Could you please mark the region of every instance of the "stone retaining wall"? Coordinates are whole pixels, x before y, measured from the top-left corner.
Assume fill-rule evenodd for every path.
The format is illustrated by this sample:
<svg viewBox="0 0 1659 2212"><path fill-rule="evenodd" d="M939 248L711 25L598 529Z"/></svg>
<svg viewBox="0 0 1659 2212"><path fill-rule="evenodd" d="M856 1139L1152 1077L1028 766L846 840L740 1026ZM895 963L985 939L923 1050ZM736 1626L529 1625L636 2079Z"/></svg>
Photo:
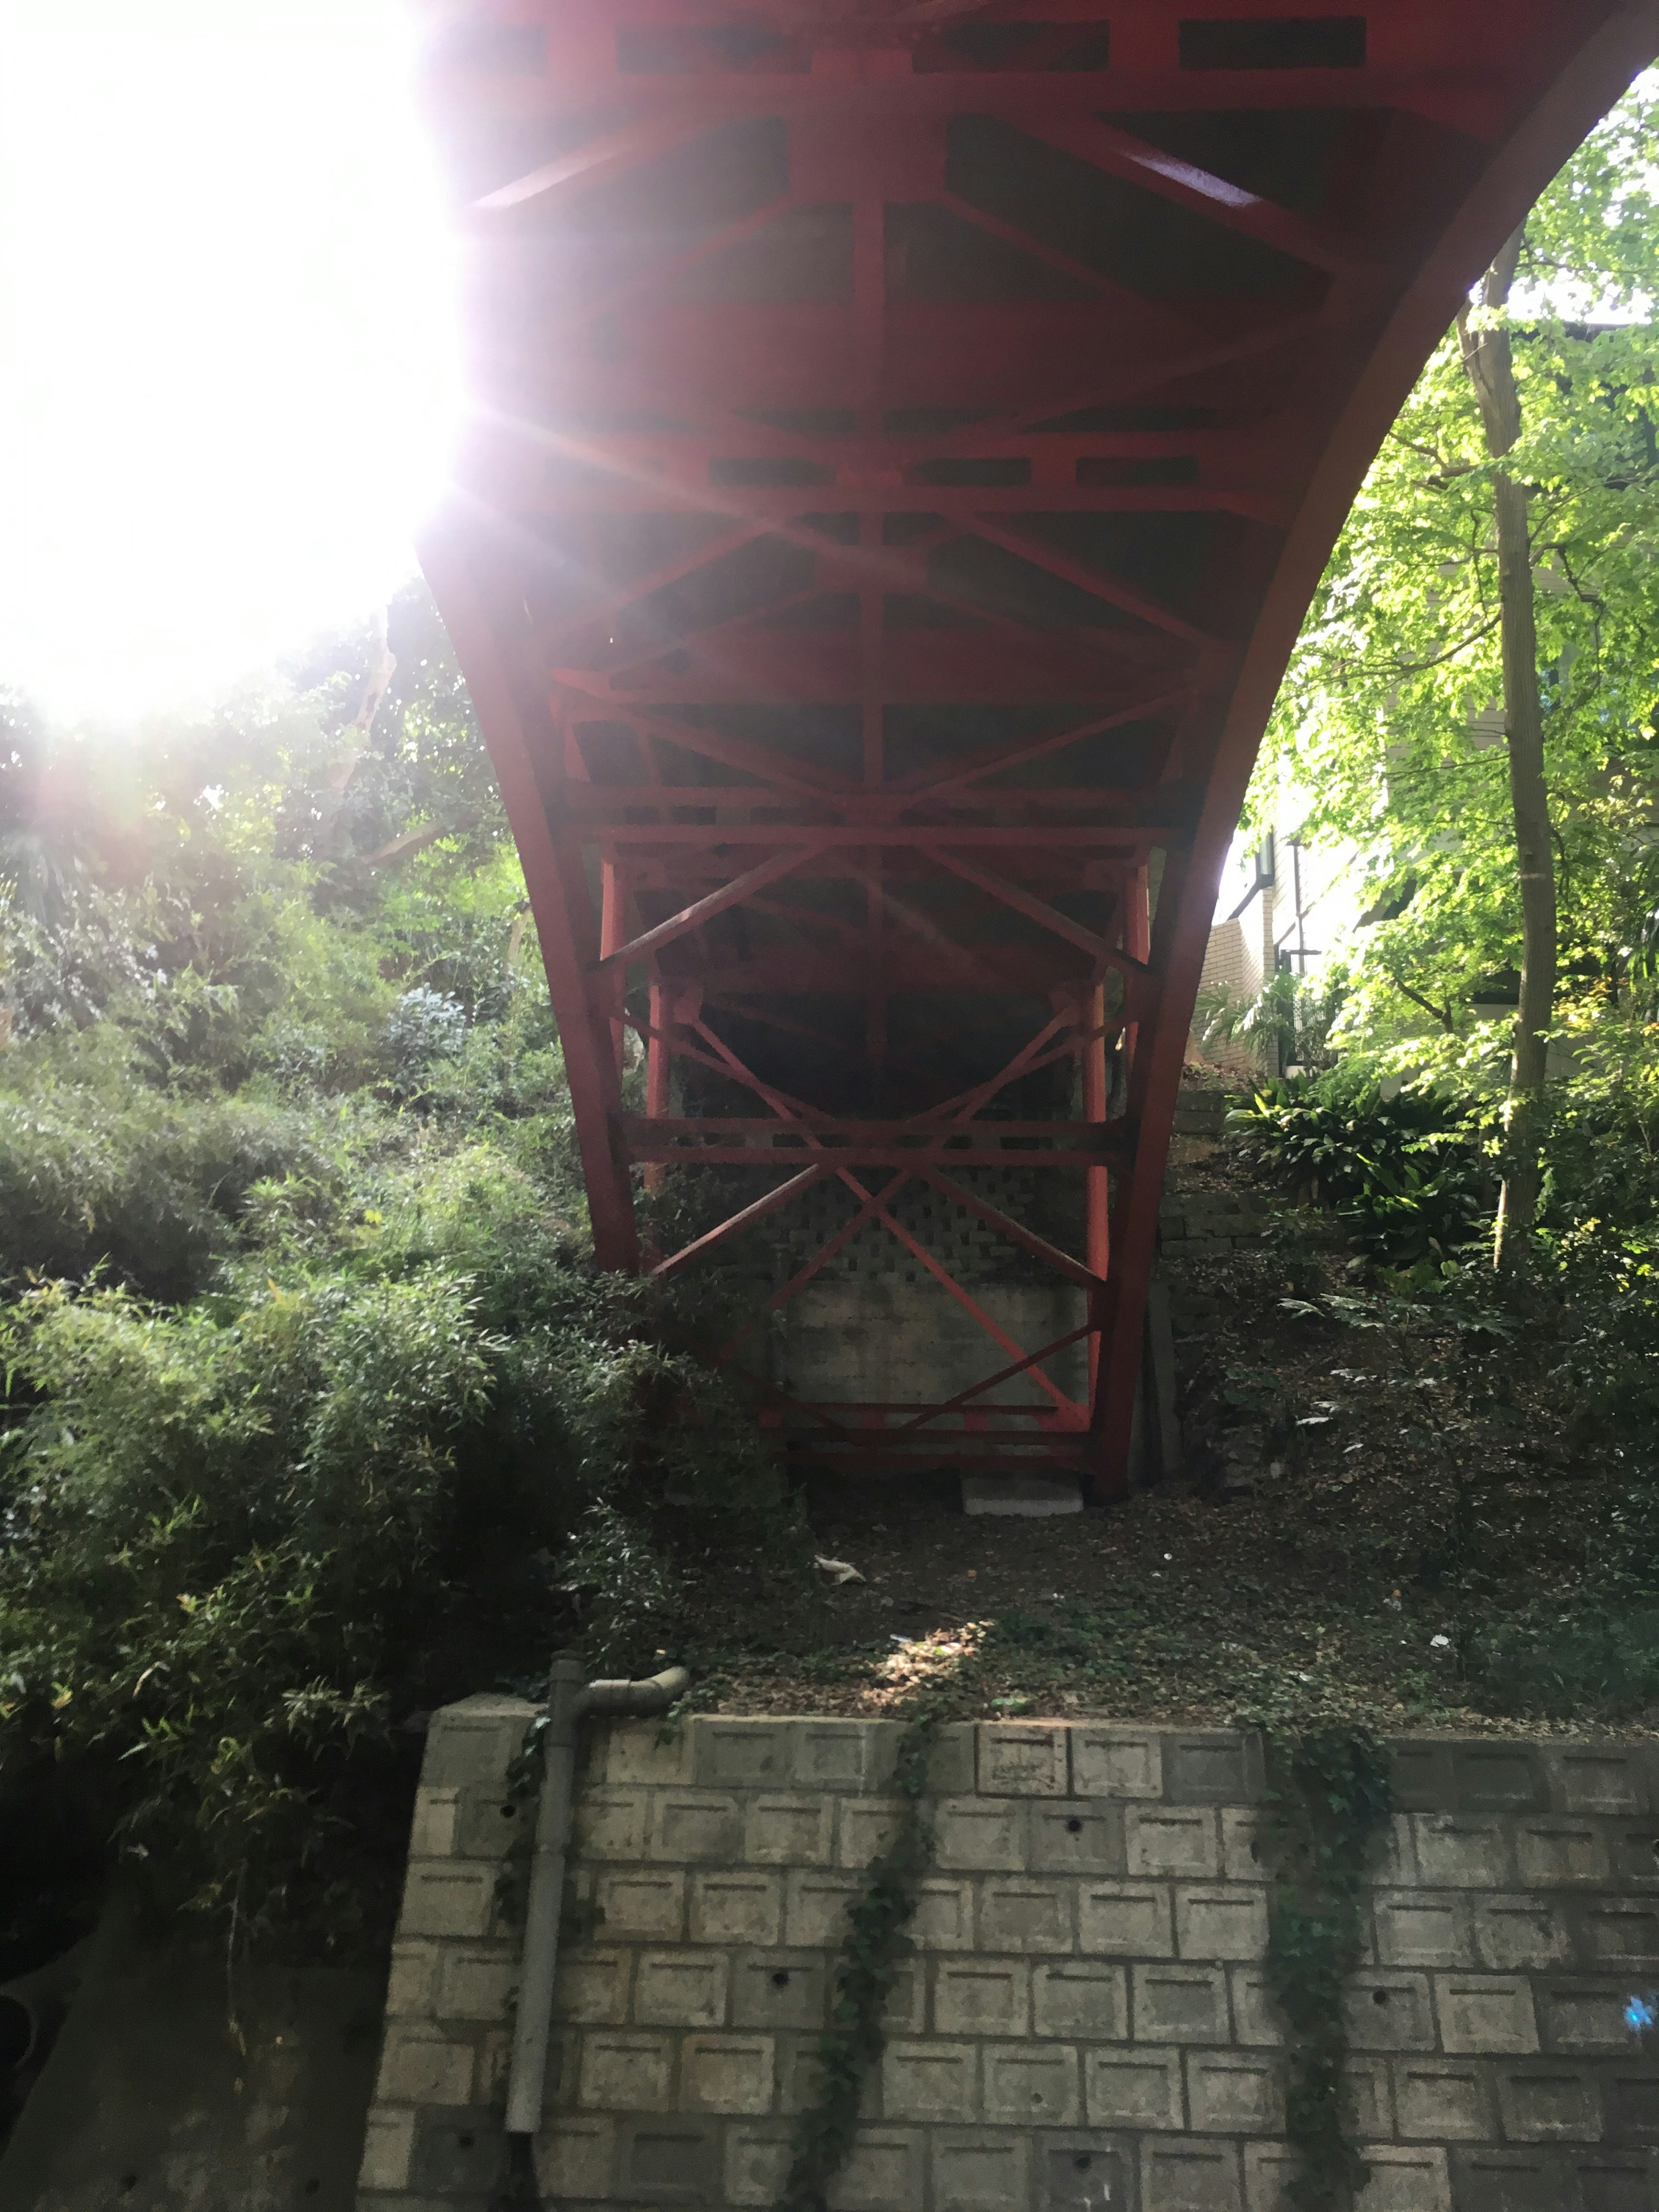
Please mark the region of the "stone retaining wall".
<svg viewBox="0 0 1659 2212"><path fill-rule="evenodd" d="M831 2202L854 2212L1271 2212L1287 2174L1281 2033L1263 1981L1270 1850L1257 1747L1238 1734L1082 1723L964 1724L945 1730L933 1765L937 1849L854 2160ZM1366 1900L1367 1963L1349 1992L1353 2117L1373 2173L1361 2212L1650 2212L1659 2123L1659 2065L1625 2022L1627 2001L1659 1978L1659 1746L1408 1740L1395 1747L1397 1804ZM774 2202L794 2114L809 2095L845 1903L889 1828L895 1723L699 1717L666 1745L649 1722L594 1729L581 1798L539 2176L550 2204L764 2208ZM360 2197L361 2212L483 2212L501 2173L501 2112L518 1945L501 1899L508 1846L529 1819L503 1781L532 1710L520 1702L476 1698L435 1716L426 1756Z"/></svg>

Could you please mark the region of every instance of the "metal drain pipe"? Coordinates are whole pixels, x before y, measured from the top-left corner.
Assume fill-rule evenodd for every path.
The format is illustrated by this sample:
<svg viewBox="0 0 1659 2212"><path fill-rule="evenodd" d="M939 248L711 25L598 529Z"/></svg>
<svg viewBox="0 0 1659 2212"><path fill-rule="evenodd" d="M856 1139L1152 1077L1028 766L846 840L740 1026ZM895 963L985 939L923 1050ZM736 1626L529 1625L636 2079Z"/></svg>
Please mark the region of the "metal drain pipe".
<svg viewBox="0 0 1659 2212"><path fill-rule="evenodd" d="M528 1900L506 2114L507 2135L526 2139L522 2146L510 2145L522 2155L541 2123L565 1872L572 1817L578 1729L588 1717L659 1716L690 1686L690 1676L684 1667L672 1667L647 1680L583 1682L583 1668L574 1656L556 1656L550 1669L544 1736L544 1767Z"/></svg>

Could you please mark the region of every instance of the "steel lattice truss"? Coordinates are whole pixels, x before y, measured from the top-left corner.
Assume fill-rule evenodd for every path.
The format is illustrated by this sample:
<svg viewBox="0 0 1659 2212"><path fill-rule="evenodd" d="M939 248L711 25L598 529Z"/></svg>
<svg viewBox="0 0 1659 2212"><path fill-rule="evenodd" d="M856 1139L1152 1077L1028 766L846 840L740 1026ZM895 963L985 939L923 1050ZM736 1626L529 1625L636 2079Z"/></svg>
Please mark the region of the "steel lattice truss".
<svg viewBox="0 0 1659 2212"><path fill-rule="evenodd" d="M422 555L492 749L524 862L559 1021L600 1263L679 1277L793 1219L836 1222L757 1294L753 1320L716 1352L730 1358L871 1223L983 1326L986 1376L945 1403L804 1404L758 1381L759 1398L799 1450L956 1461L1036 1449L1109 1489L1123 1480L1168 1135L1218 876L1268 706L1304 609L1364 467L1457 300L1547 178L1659 44L1659 9L1589 0L1192 0L1192 15L1160 0L483 0L440 11L427 58L429 106L464 226L470 416L453 497ZM1073 1288L1073 1325L1048 1343L1018 1343L904 1214L920 1191ZM702 1230L668 1250L635 1206L672 1166L703 1184ZM1012 1161L1038 1204L986 1194ZM830 1187L840 1215L801 1211Z"/></svg>

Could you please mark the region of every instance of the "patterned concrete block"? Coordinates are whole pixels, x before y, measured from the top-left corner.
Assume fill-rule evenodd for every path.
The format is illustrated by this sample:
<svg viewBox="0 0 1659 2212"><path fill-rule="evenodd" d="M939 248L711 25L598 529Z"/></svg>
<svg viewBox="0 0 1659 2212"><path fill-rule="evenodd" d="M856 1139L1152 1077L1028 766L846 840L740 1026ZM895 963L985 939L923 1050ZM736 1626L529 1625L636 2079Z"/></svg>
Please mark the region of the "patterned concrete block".
<svg viewBox="0 0 1659 2212"><path fill-rule="evenodd" d="M1452 1809L1455 1802L1449 1743L1428 1739L1399 1740L1389 1746L1391 1765L1391 1792L1395 1804L1405 1811Z"/></svg>
<svg viewBox="0 0 1659 2212"><path fill-rule="evenodd" d="M689 1937L694 1944L738 1943L767 1946L781 1942L782 1917L782 1882L778 1873L760 1869L694 1873L690 1884Z"/></svg>
<svg viewBox="0 0 1659 2212"><path fill-rule="evenodd" d="M1075 2048L1060 2044L1029 2042L1022 2044L986 2044L981 2053L982 2077L981 2105L984 2119L1013 2126L1078 2126L1082 2117L1079 2057Z"/></svg>
<svg viewBox="0 0 1659 2212"><path fill-rule="evenodd" d="M694 1728L686 1724L665 1732L661 1722L653 1720L615 1721L595 1729L590 1736L592 1762L588 1779L594 1784L625 1785L633 1784L672 1785L691 1782L694 1771Z"/></svg>
<svg viewBox="0 0 1659 2212"><path fill-rule="evenodd" d="M1069 1729L1062 1726L1020 1723L981 1723L978 1730L977 1789L983 1795L1028 1797L1065 1796L1069 1790Z"/></svg>
<svg viewBox="0 0 1659 2212"><path fill-rule="evenodd" d="M836 1802L832 1796L756 1795L745 1807L743 1856L750 1863L806 1865L826 1864L832 1857Z"/></svg>
<svg viewBox="0 0 1659 2212"><path fill-rule="evenodd" d="M675 2044L668 2036L599 2029L583 2037L580 2051L579 2101L583 2108L622 2113L665 2112L672 2109L675 2070Z"/></svg>
<svg viewBox="0 0 1659 2212"><path fill-rule="evenodd" d="M568 1948L560 1954L555 1992L555 2014L559 2020L571 2024L620 2026L629 2020L634 1960L632 1951ZM510 1983L516 1984L518 1961L510 1962Z"/></svg>
<svg viewBox="0 0 1659 2212"><path fill-rule="evenodd" d="M365 2191L402 2191L409 2184L417 2117L412 2109L395 2109L387 2105L371 2112L368 2124L363 2157L360 2172L360 2186Z"/></svg>
<svg viewBox="0 0 1659 2212"><path fill-rule="evenodd" d="M1534 2002L1541 2047L1551 2053L1626 2053L1630 2046L1630 2031L1625 2016L1629 1990L1623 1981L1596 1982L1546 1978L1534 1984Z"/></svg>
<svg viewBox="0 0 1659 2212"><path fill-rule="evenodd" d="M971 2044L931 2042L894 2042L888 2045L882 2060L882 2106L884 2116L899 2120L969 2122L975 2117L979 2094L977 2047Z"/></svg>
<svg viewBox="0 0 1659 2212"><path fill-rule="evenodd" d="M1374 1838L1369 1878L1379 1887L1415 1886L1419 1879L1412 1823L1409 1814L1395 1812L1380 1828Z"/></svg>
<svg viewBox="0 0 1659 2212"><path fill-rule="evenodd" d="M1437 1814L1413 1815L1414 1841L1420 1881L1430 1887L1468 1887L1497 1890L1510 1886L1509 1855L1504 1826L1497 1819L1474 1819Z"/></svg>
<svg viewBox="0 0 1659 2212"><path fill-rule="evenodd" d="M988 1949L1035 1954L1067 1954L1076 1948L1077 1884L1062 1879L992 1878L980 1883L976 1927L978 1944Z"/></svg>
<svg viewBox="0 0 1659 2212"><path fill-rule="evenodd" d="M1029 1836L1031 1869L1036 1874L1050 1872L1091 1875L1121 1875L1126 1866L1122 1808L1107 1801L1072 1800L1059 1803L1035 1802L1030 1809Z"/></svg>
<svg viewBox="0 0 1659 2212"><path fill-rule="evenodd" d="M617 2126L613 2118L568 2116L538 2138L535 2147L535 2172L541 2194L559 2203L574 2198L601 2201L610 2197L616 2165Z"/></svg>
<svg viewBox="0 0 1659 2212"><path fill-rule="evenodd" d="M791 1948L821 1948L838 1945L847 1930L847 1905L860 1893L860 1885L855 1875L831 1872L791 1870L786 1877L783 1941Z"/></svg>
<svg viewBox="0 0 1659 2212"><path fill-rule="evenodd" d="M1470 1966L1475 1962L1467 1899L1459 1893L1408 1890L1381 1893L1373 1900L1376 1960L1381 1965L1394 1966Z"/></svg>
<svg viewBox="0 0 1659 2212"><path fill-rule="evenodd" d="M935 1860L941 1868L950 1870L1021 1871L1026 1865L1026 1808L1023 1801L957 1797L941 1802L935 1820Z"/></svg>
<svg viewBox="0 0 1659 2212"><path fill-rule="evenodd" d="M1545 1762L1553 1778L1558 1805L1567 1813L1624 1815L1645 1812L1652 1803L1650 1762L1633 1750L1599 1745L1567 1747L1545 1754Z"/></svg>
<svg viewBox="0 0 1659 2212"><path fill-rule="evenodd" d="M504 2019L520 1975L516 1946L457 1944L446 1946L439 1972L436 2000L436 2014L447 2021L490 2023Z"/></svg>
<svg viewBox="0 0 1659 2212"><path fill-rule="evenodd" d="M1608 2142L1626 2145L1659 2145L1659 2066L1650 2061L1633 2063L1626 2062L1606 2069L1601 2076L1605 2132Z"/></svg>
<svg viewBox="0 0 1659 2212"><path fill-rule="evenodd" d="M1267 1899L1261 1887L1237 1886L1200 1887L1177 1884L1174 1893L1177 1954L1184 1960L1247 1961L1260 1960L1266 1954L1268 1930Z"/></svg>
<svg viewBox="0 0 1659 2212"><path fill-rule="evenodd" d="M454 1848L459 1856L502 1861L516 1844L526 1844L536 1826L537 1801L508 1796L501 1784L490 1788L459 1791L454 1832Z"/></svg>
<svg viewBox="0 0 1659 2212"><path fill-rule="evenodd" d="M964 1879L951 1880L936 1876L926 1879L920 1886L917 1906L908 1930L914 1942L923 1951L967 1951L973 1947L973 1886Z"/></svg>
<svg viewBox="0 0 1659 2212"><path fill-rule="evenodd" d="M577 1856L590 1861L617 1860L634 1863L644 1856L652 1794L641 1788L589 1792L578 1798L574 1823L573 1846Z"/></svg>
<svg viewBox="0 0 1659 2212"><path fill-rule="evenodd" d="M911 2212L925 2202L926 2138L920 2130L866 2125L860 2128L854 2149L843 2172L829 2192L831 2212Z"/></svg>
<svg viewBox="0 0 1659 2212"><path fill-rule="evenodd" d="M1254 1735L1233 1731L1191 1731L1169 1734L1164 1741L1164 1798L1172 1804L1237 1805L1253 1803L1261 1796L1263 1785L1261 1746Z"/></svg>
<svg viewBox="0 0 1659 2212"><path fill-rule="evenodd" d="M1112 1727L1079 1726L1073 1731L1072 1787L1079 1796L1109 1799L1155 1800L1163 1796L1162 1738L1157 1731Z"/></svg>
<svg viewBox="0 0 1659 2212"><path fill-rule="evenodd" d="M1188 2051L1185 2057L1188 2124L1196 2132L1240 2135L1272 2135L1284 2126L1284 2094L1278 2059L1267 2054L1232 2051Z"/></svg>
<svg viewBox="0 0 1659 2212"><path fill-rule="evenodd" d="M1345 2124L1356 2139L1363 2142L1393 2139L1396 2132L1394 2095L1389 2061L1380 2057L1357 2056L1349 2057L1343 2069L1341 2095Z"/></svg>
<svg viewBox="0 0 1659 2212"><path fill-rule="evenodd" d="M773 2106L775 2044L768 2036L703 2033L687 2036L680 2054L680 2103L684 2109L751 2116L768 2112Z"/></svg>
<svg viewBox="0 0 1659 2212"><path fill-rule="evenodd" d="M1472 2146L1457 2148L1451 2154L1458 2212L1579 2212L1571 2174L1559 2154L1548 2150Z"/></svg>
<svg viewBox="0 0 1659 2212"><path fill-rule="evenodd" d="M733 1963L732 1978L732 2018L734 2027L814 2029L824 2024L828 1979L825 1962L821 1954L774 1951L741 1954Z"/></svg>
<svg viewBox="0 0 1659 2212"><path fill-rule="evenodd" d="M1360 2200L1367 2212L1453 2212L1446 2152L1443 2148L1367 2145L1364 2154L1371 2178Z"/></svg>
<svg viewBox="0 0 1659 2212"><path fill-rule="evenodd" d="M1243 2212L1239 2145L1235 2143L1149 2138L1141 2146L1141 2212Z"/></svg>
<svg viewBox="0 0 1659 2212"><path fill-rule="evenodd" d="M618 2166L618 2193L625 2201L651 2204L692 2204L713 2203L720 2180L720 2136L717 2124L675 2115L672 2118L629 2119L623 2124Z"/></svg>
<svg viewBox="0 0 1659 2212"><path fill-rule="evenodd" d="M729 1863L739 1856L743 1832L743 1809L736 1798L711 1792L668 1789L657 1794L650 1856L655 1860L671 1863Z"/></svg>
<svg viewBox="0 0 1659 2212"><path fill-rule="evenodd" d="M789 1722L768 1719L698 1716L689 1729L694 1739L694 1779L699 1786L718 1790L786 1788L794 1778L793 1730Z"/></svg>
<svg viewBox="0 0 1659 2212"><path fill-rule="evenodd" d="M1026 2137L985 2129L974 2130L941 2129L933 2133L931 2144L930 2173L932 2212L1029 2212L1030 2196L1029 2145Z"/></svg>
<svg viewBox="0 0 1659 2212"><path fill-rule="evenodd" d="M1224 2044L1230 2040L1229 2008L1225 1977L1222 1968L1196 1965L1137 1965L1132 1968L1132 2035L1138 2043Z"/></svg>
<svg viewBox="0 0 1659 2212"><path fill-rule="evenodd" d="M679 1872L645 1868L613 1868L599 1872L594 1888L594 1902L601 1929L607 1939L679 1940L684 1931L686 1877Z"/></svg>
<svg viewBox="0 0 1659 2212"><path fill-rule="evenodd" d="M711 2027L725 2022L728 1993L728 1961L721 1954L699 1954L689 1951L646 1952L640 1957L635 1972L634 2018L645 2026Z"/></svg>
<svg viewBox="0 0 1659 2212"><path fill-rule="evenodd" d="M411 1862L407 1876L398 1932L406 1936L477 1938L486 1935L492 1922L496 1877L492 1866L453 1860Z"/></svg>
<svg viewBox="0 0 1659 2212"><path fill-rule="evenodd" d="M442 1857L455 1852L461 1793L458 1787L440 1789L422 1786L416 1792L410 1846L411 1857Z"/></svg>
<svg viewBox="0 0 1659 2212"><path fill-rule="evenodd" d="M438 1966L443 1952L436 1941L403 1938L392 1944L385 2012L388 2019L435 2017Z"/></svg>
<svg viewBox="0 0 1659 2212"><path fill-rule="evenodd" d="M1029 2033L1030 2023L1030 1966L1024 1959L943 1958L933 1968L932 2023L934 2033L949 2036L988 2034L1005 2036Z"/></svg>
<svg viewBox="0 0 1659 2212"><path fill-rule="evenodd" d="M441 2025L403 2021L391 2024L386 2032L376 2087L376 2104L410 2106L466 2106L472 2099L477 2052L474 2041L445 2034Z"/></svg>
<svg viewBox="0 0 1659 2212"><path fill-rule="evenodd" d="M1246 2143L1243 2148L1244 2188L1246 2212L1284 2212L1285 2190L1300 2169L1300 2156L1285 2143Z"/></svg>
<svg viewBox="0 0 1659 2212"><path fill-rule="evenodd" d="M874 1787L878 1760L877 1724L870 1723L801 1720L788 1723L793 1753L793 1779L798 1789L827 1792L860 1791Z"/></svg>
<svg viewBox="0 0 1659 2212"><path fill-rule="evenodd" d="M1130 1875L1148 1875L1214 1881L1220 1872L1218 1831L1215 1813L1209 1808L1131 1805L1126 1810L1126 1864Z"/></svg>
<svg viewBox="0 0 1659 2212"><path fill-rule="evenodd" d="M1541 1755L1534 1747L1513 1741L1464 1743L1454 1747L1452 1762L1455 1805L1461 1813L1539 1813L1548 1808L1550 1793Z"/></svg>
<svg viewBox="0 0 1659 2212"><path fill-rule="evenodd" d="M1246 2048L1271 2047L1283 2045L1286 2039L1285 2026L1273 1998L1266 1972L1258 1967L1232 1967L1228 1971L1235 2042Z"/></svg>
<svg viewBox="0 0 1659 2212"><path fill-rule="evenodd" d="M538 1709L524 1701L483 1695L463 1700L433 1715L422 1764L422 1786L436 1789L496 1784L504 1776Z"/></svg>
<svg viewBox="0 0 1659 2212"><path fill-rule="evenodd" d="M1180 2053L1176 2051L1128 2047L1085 2049L1083 2053L1085 2100L1090 2125L1094 2128L1178 2130L1184 2125L1184 2102Z"/></svg>
<svg viewBox="0 0 1659 2212"><path fill-rule="evenodd" d="M1571 1948L1566 1917L1559 1901L1541 1894L1483 1897L1473 1900L1473 1929L1476 1957L1481 1965L1498 1971L1536 1970L1566 1964Z"/></svg>
<svg viewBox="0 0 1659 2212"><path fill-rule="evenodd" d="M1351 2046L1358 2051L1425 2051L1435 2048L1434 2019L1425 1974L1378 1969L1356 1978L1346 1991L1345 2009Z"/></svg>
<svg viewBox="0 0 1659 2212"><path fill-rule="evenodd" d="M1604 1898L1570 1905L1569 1911L1576 1936L1580 1963L1586 1968L1637 1972L1659 1971L1659 1899Z"/></svg>
<svg viewBox="0 0 1659 2212"><path fill-rule="evenodd" d="M734 2124L726 2130L724 2193L729 2204L742 2207L771 2207L781 2193L790 2162L791 2140L788 2130L776 2122Z"/></svg>
<svg viewBox="0 0 1659 2212"><path fill-rule="evenodd" d="M1079 1948L1084 1953L1125 1957L1170 1958L1175 1955L1171 1891L1166 1884L1086 1881L1079 1891Z"/></svg>
<svg viewBox="0 0 1659 2212"><path fill-rule="evenodd" d="M1607 1846L1601 1830L1591 1822L1582 1820L1539 1820L1517 1823L1515 1833L1517 1875L1522 1886L1534 1888L1601 1884L1607 1881L1609 1870Z"/></svg>
<svg viewBox="0 0 1659 2212"><path fill-rule="evenodd" d="M1449 2052L1506 2055L1536 2051L1538 2045L1531 1985L1523 1978L1476 1975L1442 1975L1436 1977L1436 2004L1442 2047Z"/></svg>
<svg viewBox="0 0 1659 2212"><path fill-rule="evenodd" d="M1042 2131L1036 2136L1033 2147L1034 2203L1037 2212L1092 2212L1132 2203L1134 2162L1131 2146L1105 2133L1081 2130L1055 2133Z"/></svg>
<svg viewBox="0 0 1659 2212"><path fill-rule="evenodd" d="M1494 2069L1504 2139L1519 2142L1597 2142L1602 2136L1602 2120L1598 2081L1592 2069L1554 2061L1532 2061L1516 2064L1500 2064Z"/></svg>
<svg viewBox="0 0 1659 2212"><path fill-rule="evenodd" d="M1486 2066L1473 2061L1425 2057L1397 2059L1393 2062L1394 2103L1399 2135L1407 2139L1491 2141L1498 2133L1491 2088Z"/></svg>
<svg viewBox="0 0 1659 2212"><path fill-rule="evenodd" d="M1031 1984L1032 2027L1038 2037L1077 2038L1098 2042L1121 2040L1128 2037L1129 2019L1127 1967L1121 1965L1082 1959L1038 1963L1033 1968Z"/></svg>
<svg viewBox="0 0 1659 2212"><path fill-rule="evenodd" d="M889 2036L920 2036L927 2032L928 1967L919 1955L896 1972L882 2014L884 2033Z"/></svg>
<svg viewBox="0 0 1659 2212"><path fill-rule="evenodd" d="M1271 1879L1273 1849L1273 1826L1270 1814L1251 1808L1224 1807L1220 1813L1221 1872L1229 1881L1264 1882Z"/></svg>
<svg viewBox="0 0 1659 2212"><path fill-rule="evenodd" d="M839 1866L860 1869L890 1844L898 1828L902 1809L900 1801L884 1797L848 1797L837 1802L836 1858Z"/></svg>

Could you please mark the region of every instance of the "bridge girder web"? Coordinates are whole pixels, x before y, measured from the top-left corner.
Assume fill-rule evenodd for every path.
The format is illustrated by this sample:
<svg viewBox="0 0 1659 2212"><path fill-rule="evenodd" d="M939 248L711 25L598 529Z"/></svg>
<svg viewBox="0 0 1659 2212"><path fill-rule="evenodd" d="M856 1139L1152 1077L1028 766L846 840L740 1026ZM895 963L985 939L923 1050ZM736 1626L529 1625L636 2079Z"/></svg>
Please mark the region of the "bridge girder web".
<svg viewBox="0 0 1659 2212"><path fill-rule="evenodd" d="M434 13L424 86L463 229L468 415L451 495L422 550L500 774L549 969L600 1264L685 1282L714 1265L754 1295L709 1358L751 1379L761 1414L802 1458L887 1467L1055 1463L1107 1495L1126 1482L1159 1191L1215 890L1272 696L1309 598L1366 465L1457 301L1549 177L1659 46L1659 5L1547 0L465 0ZM775 1323L870 1240L979 1331L984 1373L935 1401L816 1399L775 1372ZM1012 1269L1065 1325L1030 1346L1010 1332L994 1291ZM669 1170L701 1191L672 1250L649 1197Z"/></svg>

